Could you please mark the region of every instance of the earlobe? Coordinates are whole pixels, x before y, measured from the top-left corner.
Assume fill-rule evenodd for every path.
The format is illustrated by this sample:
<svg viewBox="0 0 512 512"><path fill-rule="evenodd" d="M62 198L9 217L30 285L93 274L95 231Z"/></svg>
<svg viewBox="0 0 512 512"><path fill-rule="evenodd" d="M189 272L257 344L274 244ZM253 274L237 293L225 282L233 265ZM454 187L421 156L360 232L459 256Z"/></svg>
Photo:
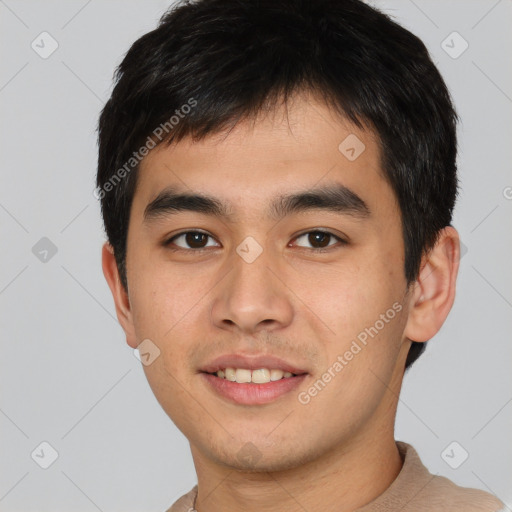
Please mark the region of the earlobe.
<svg viewBox="0 0 512 512"><path fill-rule="evenodd" d="M137 343L134 329L132 312L128 294L121 282L117 265L112 246L106 241L102 248L102 267L104 275L112 294L114 301L118 320L126 335L127 344L133 348L137 348Z"/></svg>
<svg viewBox="0 0 512 512"><path fill-rule="evenodd" d="M460 254L460 242L458 232L449 225L440 232L437 242L432 250L423 257L418 277L410 294L409 315L404 334L410 341L425 342L432 338L440 329L446 319L454 301Z"/></svg>

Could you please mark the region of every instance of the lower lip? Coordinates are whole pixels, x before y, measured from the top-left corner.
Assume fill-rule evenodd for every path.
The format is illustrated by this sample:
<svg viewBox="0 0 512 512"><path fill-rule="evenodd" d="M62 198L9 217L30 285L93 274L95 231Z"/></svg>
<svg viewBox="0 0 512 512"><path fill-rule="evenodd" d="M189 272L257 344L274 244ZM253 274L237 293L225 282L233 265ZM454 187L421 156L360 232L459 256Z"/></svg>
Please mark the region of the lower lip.
<svg viewBox="0 0 512 512"><path fill-rule="evenodd" d="M239 383L227 380L208 373L201 373L202 376L215 392L227 399L238 404L251 405L262 405L273 401L297 388L306 378L307 374L286 378L261 384L249 383Z"/></svg>

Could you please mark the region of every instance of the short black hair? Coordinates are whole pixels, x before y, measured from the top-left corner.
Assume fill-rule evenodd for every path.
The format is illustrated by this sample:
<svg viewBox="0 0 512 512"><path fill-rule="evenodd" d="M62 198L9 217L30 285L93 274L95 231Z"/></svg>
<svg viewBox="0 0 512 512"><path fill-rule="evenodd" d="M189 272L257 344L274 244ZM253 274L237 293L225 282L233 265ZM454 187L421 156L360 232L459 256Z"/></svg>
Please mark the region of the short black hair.
<svg viewBox="0 0 512 512"><path fill-rule="evenodd" d="M378 135L383 171L400 205L405 252L405 276L409 285L417 279L422 255L432 249L442 228L450 225L458 188L456 168L456 113L447 88L422 41L382 12L358 0L196 0L176 2L162 17L156 29L139 38L130 48L115 73L115 87L100 116L98 130L99 151L96 196L100 199L106 235L113 248L123 287L128 290L126 275L126 240L138 166L147 150L162 142L169 144L190 135L195 141L231 128L240 120L253 119L263 110L270 111L287 102L293 93L312 92L337 113L361 128L369 127ZM406 363L406 370L425 350L425 343L412 342Z"/></svg>

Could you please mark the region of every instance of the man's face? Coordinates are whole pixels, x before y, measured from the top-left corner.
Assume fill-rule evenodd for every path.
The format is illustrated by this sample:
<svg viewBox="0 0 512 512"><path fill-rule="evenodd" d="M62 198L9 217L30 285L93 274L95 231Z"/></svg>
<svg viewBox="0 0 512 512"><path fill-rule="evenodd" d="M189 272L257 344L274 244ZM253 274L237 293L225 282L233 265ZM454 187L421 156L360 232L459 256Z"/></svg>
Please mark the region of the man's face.
<svg viewBox="0 0 512 512"><path fill-rule="evenodd" d="M132 207L127 245L127 276L133 335L127 341L134 347L148 338L160 349L160 356L144 368L151 387L162 407L191 443L193 454L240 469L277 470L293 467L350 444L366 442L383 429L392 429L396 396L400 382L409 342L402 337L407 318L404 252L399 209L393 193L382 173L378 143L371 131L363 131L334 117L322 103L299 99L289 107L288 118L280 111L251 123L242 121L231 132L194 142L187 138L169 147L159 146L143 160ZM266 384L228 382L203 372L214 359L231 353L248 357L274 355L306 375ZM162 193L174 193L207 196L226 206L228 217L196 210L197 202L187 202L188 208L171 210ZM345 187L343 194L332 195L330 203L308 200L286 201L281 198ZM267 396L258 400L247 386L265 386ZM214 383L223 384L227 394L222 394Z"/></svg>

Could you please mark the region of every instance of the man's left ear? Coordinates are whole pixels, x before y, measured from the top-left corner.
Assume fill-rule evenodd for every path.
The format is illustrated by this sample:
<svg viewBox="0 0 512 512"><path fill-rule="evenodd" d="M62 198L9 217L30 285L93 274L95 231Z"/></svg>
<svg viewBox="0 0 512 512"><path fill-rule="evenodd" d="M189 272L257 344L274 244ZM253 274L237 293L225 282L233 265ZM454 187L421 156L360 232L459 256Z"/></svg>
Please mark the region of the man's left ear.
<svg viewBox="0 0 512 512"><path fill-rule="evenodd" d="M458 233L455 228L449 226L440 231L437 242L431 251L422 258L419 275L413 286L409 304L409 314L404 334L410 340L420 342L428 341L439 331L453 305L460 257L460 241Z"/></svg>

